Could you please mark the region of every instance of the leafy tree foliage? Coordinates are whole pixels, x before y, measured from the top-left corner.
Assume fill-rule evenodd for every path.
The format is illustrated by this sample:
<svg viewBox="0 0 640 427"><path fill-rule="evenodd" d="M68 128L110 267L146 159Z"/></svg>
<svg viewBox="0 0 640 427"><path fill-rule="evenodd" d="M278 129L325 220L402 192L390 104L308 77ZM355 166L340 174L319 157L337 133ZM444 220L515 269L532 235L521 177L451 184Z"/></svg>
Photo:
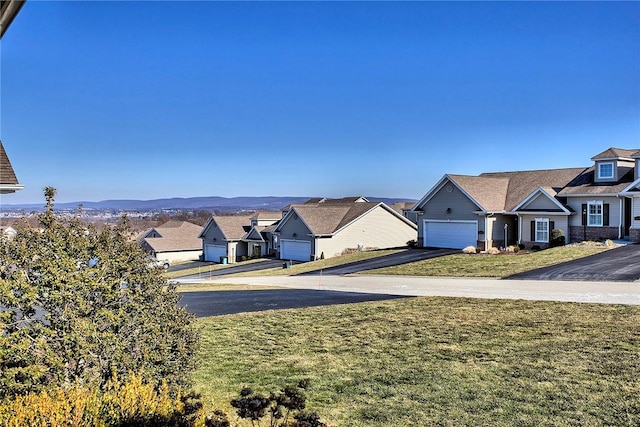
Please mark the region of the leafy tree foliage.
<svg viewBox="0 0 640 427"><path fill-rule="evenodd" d="M193 368L198 339L192 316L183 308L177 306L179 296L174 286L168 285L158 269L150 268L145 255L133 239L125 217L115 226L98 229L75 218L63 218L53 212L55 189L45 188L47 210L39 216L39 226L31 226L25 220L15 238L0 240L0 397L23 394L50 386L69 384L104 385L115 374L124 379L131 370L156 383L164 379L170 387L188 386L189 373Z"/></svg>

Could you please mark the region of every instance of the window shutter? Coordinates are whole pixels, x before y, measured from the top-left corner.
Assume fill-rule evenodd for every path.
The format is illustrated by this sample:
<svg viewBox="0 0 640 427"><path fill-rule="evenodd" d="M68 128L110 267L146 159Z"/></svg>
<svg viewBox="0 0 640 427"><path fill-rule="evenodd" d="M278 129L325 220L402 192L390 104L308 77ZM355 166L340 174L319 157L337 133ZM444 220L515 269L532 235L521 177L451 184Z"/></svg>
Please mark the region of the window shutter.
<svg viewBox="0 0 640 427"><path fill-rule="evenodd" d="M587 224L587 204L582 204L582 224L583 226Z"/></svg>
<svg viewBox="0 0 640 427"><path fill-rule="evenodd" d="M609 226L609 204L603 204L603 226Z"/></svg>
<svg viewBox="0 0 640 427"><path fill-rule="evenodd" d="M536 239L536 225L535 220L532 220L530 224L531 232L530 241L534 242Z"/></svg>
<svg viewBox="0 0 640 427"><path fill-rule="evenodd" d="M549 233L551 233L551 231L555 228L555 224L554 221L549 221Z"/></svg>

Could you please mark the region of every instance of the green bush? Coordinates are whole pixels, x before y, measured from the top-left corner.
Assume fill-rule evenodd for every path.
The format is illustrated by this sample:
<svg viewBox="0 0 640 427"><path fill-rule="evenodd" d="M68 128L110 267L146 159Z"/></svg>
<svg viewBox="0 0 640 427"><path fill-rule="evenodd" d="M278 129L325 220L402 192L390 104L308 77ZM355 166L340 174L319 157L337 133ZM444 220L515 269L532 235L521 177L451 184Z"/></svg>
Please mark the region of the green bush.
<svg viewBox="0 0 640 427"><path fill-rule="evenodd" d="M195 355L199 336L190 313L177 305L179 298L175 285L168 285L159 269L148 267L148 259L136 242L125 218L116 226L106 226L100 229L80 221L78 216L70 219L55 214L53 210L54 189L46 188L45 194L47 201L47 210L38 216L39 224L31 225L24 219L14 239L0 239L0 338L0 397L22 395L47 388L79 384L99 388L112 378L114 372L121 378L126 378L130 370L139 373L147 381L166 381L170 388L188 388L190 373L195 366Z"/></svg>
<svg viewBox="0 0 640 427"><path fill-rule="evenodd" d="M551 236L549 244L549 247L553 247L564 246L566 242L565 237L564 231L560 229L553 229L551 232Z"/></svg>

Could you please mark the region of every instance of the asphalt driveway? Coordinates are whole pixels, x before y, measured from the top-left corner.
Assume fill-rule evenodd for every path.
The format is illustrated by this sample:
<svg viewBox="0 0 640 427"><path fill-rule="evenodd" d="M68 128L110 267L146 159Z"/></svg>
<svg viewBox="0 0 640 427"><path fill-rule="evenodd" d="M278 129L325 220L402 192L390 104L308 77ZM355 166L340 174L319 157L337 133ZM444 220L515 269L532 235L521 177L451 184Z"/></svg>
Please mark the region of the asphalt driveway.
<svg viewBox="0 0 640 427"><path fill-rule="evenodd" d="M344 275L349 274L386 267L405 264L423 260L452 254L461 252L459 250L441 249L408 249L401 252L365 260L355 262L304 273L298 274L298 276L318 275Z"/></svg>
<svg viewBox="0 0 640 427"><path fill-rule="evenodd" d="M573 281L625 281L632 282L640 279L640 244L629 244L597 254L551 266L516 274L505 278L516 280L550 280Z"/></svg>
<svg viewBox="0 0 640 427"><path fill-rule="evenodd" d="M279 267L282 267L284 260L265 259L260 261L244 263L240 263L224 268L213 270L204 270L202 274L195 274L182 277L180 279L187 279L200 278L204 276L208 277L228 275L230 274L250 272Z"/></svg>

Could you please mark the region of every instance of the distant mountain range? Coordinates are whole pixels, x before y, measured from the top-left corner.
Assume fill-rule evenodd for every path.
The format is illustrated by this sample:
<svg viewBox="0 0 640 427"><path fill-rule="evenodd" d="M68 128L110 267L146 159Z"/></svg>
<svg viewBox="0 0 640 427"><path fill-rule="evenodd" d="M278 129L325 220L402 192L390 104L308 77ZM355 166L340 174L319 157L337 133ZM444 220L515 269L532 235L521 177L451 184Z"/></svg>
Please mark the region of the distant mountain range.
<svg viewBox="0 0 640 427"><path fill-rule="evenodd" d="M63 210L76 209L80 204L84 210L148 211L156 211L165 209L176 210L209 210L232 211L255 210L279 210L290 204L303 203L312 197L278 197L274 196L262 197L236 197L230 198L214 196L209 197L171 198L148 200L108 200L95 202L85 201L66 203L55 203L55 210ZM44 203L40 204L3 204L2 208L8 210L43 211ZM367 197L368 201L377 202L381 201L389 205L398 202L415 202L415 200L398 198L387 198Z"/></svg>

